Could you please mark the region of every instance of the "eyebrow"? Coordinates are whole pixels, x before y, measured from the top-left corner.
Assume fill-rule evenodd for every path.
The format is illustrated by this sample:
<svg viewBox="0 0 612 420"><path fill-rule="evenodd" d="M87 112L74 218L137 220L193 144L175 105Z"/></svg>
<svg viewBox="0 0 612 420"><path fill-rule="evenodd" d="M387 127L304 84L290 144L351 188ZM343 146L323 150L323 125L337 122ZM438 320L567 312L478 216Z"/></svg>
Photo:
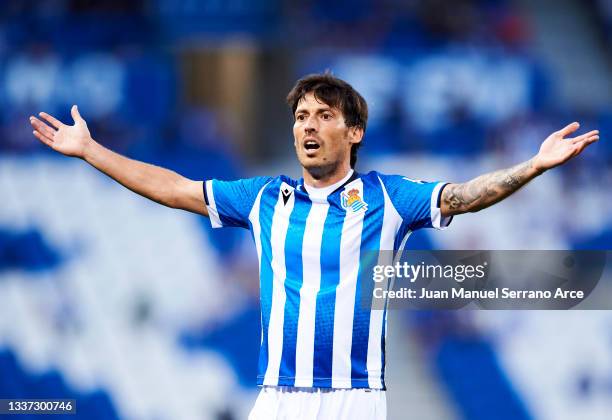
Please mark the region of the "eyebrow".
<svg viewBox="0 0 612 420"><path fill-rule="evenodd" d="M334 113L334 108L329 106L325 106L327 107L316 108L315 113L319 113L328 111ZM297 115L301 113L307 113L310 112L306 109L302 108L302 109L299 108L295 110L295 115Z"/></svg>

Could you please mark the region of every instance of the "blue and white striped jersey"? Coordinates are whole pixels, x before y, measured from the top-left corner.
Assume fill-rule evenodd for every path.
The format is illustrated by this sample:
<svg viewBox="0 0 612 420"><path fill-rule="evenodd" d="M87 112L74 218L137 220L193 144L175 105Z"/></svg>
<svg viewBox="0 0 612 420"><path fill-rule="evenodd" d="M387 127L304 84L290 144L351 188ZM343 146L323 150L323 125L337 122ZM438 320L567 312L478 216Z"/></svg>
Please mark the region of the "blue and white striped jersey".
<svg viewBox="0 0 612 420"><path fill-rule="evenodd" d="M360 174L350 172L344 180L328 188L316 189L284 176L274 178L262 177L232 181L209 180L204 183L205 200L213 227L240 226L251 230L259 258L262 333L258 370L258 384L303 387L384 389L386 311L365 309L359 302L360 283L368 280L360 264L360 255L366 251L402 249L408 235L416 229L428 227L444 228L451 220L441 217L438 200L444 183L426 183L395 175L385 175L375 172Z"/></svg>

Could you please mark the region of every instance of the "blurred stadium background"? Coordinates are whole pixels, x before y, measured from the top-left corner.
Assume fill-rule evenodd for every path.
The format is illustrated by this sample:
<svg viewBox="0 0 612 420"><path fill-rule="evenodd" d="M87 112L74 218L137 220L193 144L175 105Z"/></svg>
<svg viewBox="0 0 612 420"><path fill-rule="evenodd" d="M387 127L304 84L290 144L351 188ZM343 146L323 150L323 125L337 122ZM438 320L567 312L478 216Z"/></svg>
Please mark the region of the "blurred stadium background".
<svg viewBox="0 0 612 420"><path fill-rule="evenodd" d="M295 80L306 73L330 69L353 84L368 100L372 114L358 166L422 179L459 181L530 158L548 133L578 119L585 129L600 128L603 139L565 167L549 172L505 203L478 214L459 216L445 233L419 232L408 242L412 249L610 249L612 244L612 142L607 134L612 130L612 3L608 0L370 0L301 2L284 0L107 0L2 0L0 13L0 398L77 398L79 419L244 419L254 400L259 329L257 261L248 233L237 230L212 231L204 218L158 206L128 192L82 162L55 155L33 138L27 117L43 109L69 122L69 106L76 102L97 141L128 156L168 167L194 179L241 177L283 173L299 177L299 167L292 152L291 117L283 99ZM391 312L388 352L389 419L498 419L603 420L612 418L612 312L475 311L471 312Z"/></svg>

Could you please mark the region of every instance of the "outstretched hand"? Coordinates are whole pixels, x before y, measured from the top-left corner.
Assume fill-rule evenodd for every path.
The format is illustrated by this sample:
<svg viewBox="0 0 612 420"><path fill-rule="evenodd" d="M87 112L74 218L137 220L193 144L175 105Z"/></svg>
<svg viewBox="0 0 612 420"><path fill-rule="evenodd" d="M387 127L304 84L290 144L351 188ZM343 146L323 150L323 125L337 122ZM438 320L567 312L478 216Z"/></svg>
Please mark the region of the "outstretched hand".
<svg viewBox="0 0 612 420"><path fill-rule="evenodd" d="M579 154L589 145L599 140L599 130L594 130L573 138L565 138L573 133L580 127L579 123L575 122L550 135L542 144L538 153L533 160L533 167L541 172L564 163L573 157Z"/></svg>
<svg viewBox="0 0 612 420"><path fill-rule="evenodd" d="M42 112L39 115L45 122L33 116L30 117L30 122L34 129L33 134L43 143L50 147L54 150L68 156L83 158L87 147L93 141L85 121L80 115L77 106L73 104L71 112L74 122L72 126L66 125L49 114Z"/></svg>

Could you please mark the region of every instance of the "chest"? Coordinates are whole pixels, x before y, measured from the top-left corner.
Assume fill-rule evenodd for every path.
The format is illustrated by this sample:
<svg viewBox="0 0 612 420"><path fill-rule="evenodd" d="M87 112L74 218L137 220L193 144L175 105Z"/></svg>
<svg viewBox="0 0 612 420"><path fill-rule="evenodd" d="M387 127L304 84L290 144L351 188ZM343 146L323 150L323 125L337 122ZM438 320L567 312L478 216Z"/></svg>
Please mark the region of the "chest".
<svg viewBox="0 0 612 420"><path fill-rule="evenodd" d="M261 258L270 261L275 265L282 263L290 268L300 265L317 265L323 271L329 270L337 271L346 255L358 256L361 249L375 249L379 247L380 233L384 217L384 202L380 200L368 200L362 189L352 188L342 190L321 199L314 198L299 190L294 190L287 194L280 191L278 196L270 195L262 198L260 210L261 238L263 251Z"/></svg>

